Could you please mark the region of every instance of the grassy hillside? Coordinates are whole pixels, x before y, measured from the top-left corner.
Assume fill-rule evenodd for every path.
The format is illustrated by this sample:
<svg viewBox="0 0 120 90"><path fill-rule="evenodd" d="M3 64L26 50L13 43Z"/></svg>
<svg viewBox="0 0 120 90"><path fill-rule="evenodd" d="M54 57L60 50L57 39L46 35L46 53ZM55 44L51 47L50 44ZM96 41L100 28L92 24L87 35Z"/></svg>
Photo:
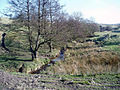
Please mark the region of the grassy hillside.
<svg viewBox="0 0 120 90"><path fill-rule="evenodd" d="M65 53L65 59L64 61L56 62L56 64L46 69L48 70L44 71L48 73L59 74L71 74L75 75L84 74L89 74L104 73L108 72L109 73L120 73L119 67L120 59L120 53L119 55L120 49L120 34L118 29L116 33L115 29L114 31L96 32L95 33L95 37L90 38L87 40L91 42L84 42L82 43L74 41L67 44L68 48L66 52ZM1 66L0 68L9 71L14 71L12 72L19 71L23 64L25 69L24 72L28 72L32 70L35 70L50 61L48 58L56 56L59 52L59 47L55 49L54 49L52 53L48 53L47 46L45 45L39 50L40 54L39 56L40 58L38 62L33 62L30 60L31 58L27 41L27 38L25 34L20 30L24 30L26 28L19 28L20 32L17 32L13 30L11 30L15 27L13 25L10 32L10 29L7 33L5 44L12 52L10 53L1 52L0 58L1 60L0 62ZM4 26L5 29L8 26ZM3 32L1 29L1 33ZM4 24L5 23L1 24L4 25Z"/></svg>
<svg viewBox="0 0 120 90"><path fill-rule="evenodd" d="M59 74L65 74L78 75L82 75L80 74L85 75L93 74L108 73L120 73L120 54L116 52L108 50L104 50L103 48L97 46L92 42L88 42L86 43L82 43L78 45L75 48L75 45L72 49L68 49L65 54L65 60L60 62L58 62L54 65L48 68L47 68L46 72L48 73Z"/></svg>
<svg viewBox="0 0 120 90"><path fill-rule="evenodd" d="M115 51L120 52L120 34L119 30L115 31L109 31L101 32L97 32L96 31L95 36L97 36L89 39L95 42L101 46L103 46L101 47L105 50Z"/></svg>
<svg viewBox="0 0 120 90"><path fill-rule="evenodd" d="M68 74L77 75L81 74L86 75L90 74L107 73L120 73L120 31L118 30L111 30L113 31L96 32L95 31L95 36L91 38L86 39L87 42L81 43L73 41L72 43L68 43L68 47L69 47L65 53L65 60L60 62L58 62L54 65L46 69L48 70L44 71L50 74Z"/></svg>
<svg viewBox="0 0 120 90"><path fill-rule="evenodd" d="M0 20L0 24L11 24L13 20L9 19L10 18L1 17Z"/></svg>
<svg viewBox="0 0 120 90"><path fill-rule="evenodd" d="M31 59L31 53L29 52L29 48L28 44L27 37L24 33L25 28L20 28L16 26L15 27L13 23L12 25L12 21L14 21L7 18L1 18L0 23L0 41L1 43L2 33L6 32L4 33L6 33L5 42L6 47L10 50L10 52L6 52L0 45L0 69L2 69L6 71L13 72L19 72L20 68L22 68L23 66L23 68L22 72L27 73L33 70L35 70L48 62L49 62L49 59L46 57L41 57L41 54L39 60L40 61L35 61L34 63ZM16 32L16 30L19 30L19 32Z"/></svg>
<svg viewBox="0 0 120 90"><path fill-rule="evenodd" d="M100 31L109 31L116 30L120 30L120 24L101 24L100 27Z"/></svg>
<svg viewBox="0 0 120 90"><path fill-rule="evenodd" d="M37 90L38 86L43 88L45 87L49 89L53 89L68 90L72 88L73 89L81 89L90 90L88 89L94 90L103 89L101 90L108 89L115 89L117 90L120 86L120 56L120 30L107 31L103 32L95 32L95 36L91 38L86 38L86 41L82 42L72 41L67 43L67 49L65 53L65 59L50 65L49 67L48 64L50 62L50 58L54 59L59 52L60 48L59 45L54 48L52 53L48 52L48 46L44 45L40 48L39 53L39 60L37 61L32 61L31 58L31 54L29 51L28 43L26 35L24 33L25 28L21 28L12 26L9 28L10 21L6 19L6 21L4 20L0 22L0 42L1 40L1 36L3 32L7 33L5 40L6 47L10 49L11 52L8 52L4 51L2 47L0 47L0 69L10 72L15 75L20 79L21 76L21 84L20 82L17 86L22 88L23 90L23 86L28 89L32 90L34 86ZM48 65L45 70L41 70L38 75L25 74L38 69L44 66L44 65ZM10 87L16 88L14 83L12 87L11 84L6 85ZM17 30L21 31L19 32L14 31L14 28L17 28ZM22 72L22 75L21 73L17 72ZM32 79L32 83L31 85L31 81Z"/></svg>

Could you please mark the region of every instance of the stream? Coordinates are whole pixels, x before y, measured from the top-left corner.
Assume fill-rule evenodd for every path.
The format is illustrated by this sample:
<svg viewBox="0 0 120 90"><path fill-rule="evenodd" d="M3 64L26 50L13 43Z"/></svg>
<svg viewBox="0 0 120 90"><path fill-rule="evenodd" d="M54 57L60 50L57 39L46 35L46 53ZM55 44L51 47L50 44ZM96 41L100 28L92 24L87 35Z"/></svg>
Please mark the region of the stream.
<svg viewBox="0 0 120 90"><path fill-rule="evenodd" d="M38 74L42 71L47 69L46 68L51 66L53 64L54 66L55 62L59 61L64 60L64 55L65 49L63 47L60 51L59 56L56 58L52 60L47 64L44 65L38 69L34 71L28 72L31 74Z"/></svg>

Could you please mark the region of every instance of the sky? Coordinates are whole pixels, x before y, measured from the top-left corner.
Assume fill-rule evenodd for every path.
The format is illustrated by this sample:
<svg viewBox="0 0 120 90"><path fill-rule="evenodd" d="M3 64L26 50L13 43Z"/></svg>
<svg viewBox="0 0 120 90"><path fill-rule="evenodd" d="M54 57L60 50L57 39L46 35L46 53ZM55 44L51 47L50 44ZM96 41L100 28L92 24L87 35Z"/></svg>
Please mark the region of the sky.
<svg viewBox="0 0 120 90"><path fill-rule="evenodd" d="M81 12L84 18L86 18L90 19L91 17L94 18L95 22L105 24L113 24L120 23L120 0L61 0L61 4L65 5L64 10L65 10L69 13L71 14L75 12Z"/></svg>
<svg viewBox="0 0 120 90"><path fill-rule="evenodd" d="M0 0L0 10L6 9L4 8L8 6L7 0Z"/></svg>
<svg viewBox="0 0 120 90"><path fill-rule="evenodd" d="M78 12L82 13L83 17L89 19L92 17L93 19L94 17L94 21L98 23L107 24L113 24L120 23L120 0L60 0L60 4L65 6L64 7L63 9L70 14L75 13L73 12ZM7 1L8 0L0 0L0 10L1 10L8 6Z"/></svg>

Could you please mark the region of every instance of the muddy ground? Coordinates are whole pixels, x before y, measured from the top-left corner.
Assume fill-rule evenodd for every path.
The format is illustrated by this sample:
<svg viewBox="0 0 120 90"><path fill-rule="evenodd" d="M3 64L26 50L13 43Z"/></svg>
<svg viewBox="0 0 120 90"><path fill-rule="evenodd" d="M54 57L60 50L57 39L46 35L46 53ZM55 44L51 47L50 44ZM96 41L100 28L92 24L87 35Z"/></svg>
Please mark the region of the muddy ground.
<svg viewBox="0 0 120 90"><path fill-rule="evenodd" d="M96 78L93 76L89 78L85 77L87 78L81 77L67 77L69 76L64 77L60 75L54 75L38 74L25 74L15 73L17 74L10 73L0 70L0 90L99 90L97 89L105 90L109 89L110 90L120 90L119 87L120 89L120 78L118 74L116 77L116 79L114 79L114 82L110 81L109 80L105 82L105 80L102 80L104 78L100 77L102 82L96 82Z"/></svg>

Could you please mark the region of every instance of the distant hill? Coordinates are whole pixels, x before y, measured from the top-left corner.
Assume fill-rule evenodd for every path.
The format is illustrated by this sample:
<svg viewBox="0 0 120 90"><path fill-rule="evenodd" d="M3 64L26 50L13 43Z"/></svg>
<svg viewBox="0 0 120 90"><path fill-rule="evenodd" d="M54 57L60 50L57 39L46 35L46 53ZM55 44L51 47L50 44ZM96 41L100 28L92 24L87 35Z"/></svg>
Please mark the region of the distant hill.
<svg viewBox="0 0 120 90"><path fill-rule="evenodd" d="M100 24L100 29L101 33L103 31L111 31L116 30L120 30L120 24Z"/></svg>

